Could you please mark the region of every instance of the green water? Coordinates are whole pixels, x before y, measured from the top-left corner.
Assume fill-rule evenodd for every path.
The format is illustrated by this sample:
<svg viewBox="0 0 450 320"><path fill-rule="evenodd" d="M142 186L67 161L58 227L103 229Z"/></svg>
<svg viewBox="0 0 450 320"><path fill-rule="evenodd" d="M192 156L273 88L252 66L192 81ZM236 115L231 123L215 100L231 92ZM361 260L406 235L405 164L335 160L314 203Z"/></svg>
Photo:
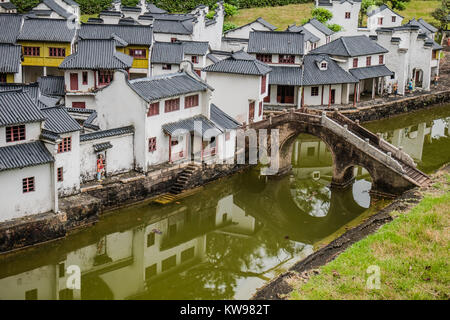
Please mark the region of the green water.
<svg viewBox="0 0 450 320"><path fill-rule="evenodd" d="M152 205L147 203L121 210L105 217L93 227L83 230L64 239L0 257L0 299L144 299L247 299L262 285L300 259L312 253L319 243L331 239L347 225L368 214L370 206L370 178L363 168L355 168L356 180L352 188L345 191L331 190L328 186L331 180L332 168L331 155L323 142L311 136L302 135L294 145L292 175L278 179L265 179L254 170L212 183L199 192L176 203L164 206ZM449 135L450 105L365 125L372 131L382 133L385 139L396 145L401 145L418 163L422 171L431 172L450 160L450 139ZM67 271L68 266L78 266L81 271L81 290L66 289L71 273Z"/></svg>

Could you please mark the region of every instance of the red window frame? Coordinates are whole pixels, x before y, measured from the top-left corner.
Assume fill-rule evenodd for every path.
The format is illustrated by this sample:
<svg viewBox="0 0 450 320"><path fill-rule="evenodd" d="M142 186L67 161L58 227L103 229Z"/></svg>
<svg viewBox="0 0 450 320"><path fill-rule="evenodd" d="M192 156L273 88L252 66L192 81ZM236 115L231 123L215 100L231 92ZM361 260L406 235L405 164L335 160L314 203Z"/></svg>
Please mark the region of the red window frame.
<svg viewBox="0 0 450 320"><path fill-rule="evenodd" d="M84 72L86 71L82 72L82 83L83 85L87 85L88 83L88 72Z"/></svg>
<svg viewBox="0 0 450 320"><path fill-rule="evenodd" d="M84 102L72 102L72 108L74 108L85 109L86 107L86 103Z"/></svg>
<svg viewBox="0 0 450 320"><path fill-rule="evenodd" d="M135 58L145 58L147 57L147 53L146 49L129 49L129 55Z"/></svg>
<svg viewBox="0 0 450 320"><path fill-rule="evenodd" d="M199 106L199 95L197 94L198 95L186 96L185 99L185 108L190 108Z"/></svg>
<svg viewBox="0 0 450 320"><path fill-rule="evenodd" d="M196 64L199 63L199 57L197 56L192 56L191 58L191 62Z"/></svg>
<svg viewBox="0 0 450 320"><path fill-rule="evenodd" d="M7 81L7 74L5 73L0 73L0 83L6 83Z"/></svg>
<svg viewBox="0 0 450 320"><path fill-rule="evenodd" d="M270 54L256 54L256 59L262 62L267 63L271 63L272 61L272 55Z"/></svg>
<svg viewBox="0 0 450 320"><path fill-rule="evenodd" d="M316 87L311 87L311 96L318 96L319 94L319 87L315 86Z"/></svg>
<svg viewBox="0 0 450 320"><path fill-rule="evenodd" d="M379 55L379 64L384 64L384 56L383 55Z"/></svg>
<svg viewBox="0 0 450 320"><path fill-rule="evenodd" d="M382 25L383 23L383 17L379 17L378 20L378 25Z"/></svg>
<svg viewBox="0 0 450 320"><path fill-rule="evenodd" d="M366 66L371 66L371 57L366 57Z"/></svg>
<svg viewBox="0 0 450 320"><path fill-rule="evenodd" d="M153 116L159 115L160 102L155 102L150 104L149 109L147 115L148 117Z"/></svg>
<svg viewBox="0 0 450 320"><path fill-rule="evenodd" d="M266 93L267 77L265 74L263 77L262 75L261 84L261 94L262 94Z"/></svg>
<svg viewBox="0 0 450 320"><path fill-rule="evenodd" d="M58 148L57 153L71 152L72 141L71 137L65 137L67 138L63 138L61 142L58 144Z"/></svg>
<svg viewBox="0 0 450 320"><path fill-rule="evenodd" d="M396 22L396 16L392 16L392 22Z"/></svg>
<svg viewBox="0 0 450 320"><path fill-rule="evenodd" d="M157 148L156 141L156 137L151 137L153 138L149 138L149 146L148 148L149 152L153 152L156 151L156 146Z"/></svg>
<svg viewBox="0 0 450 320"><path fill-rule="evenodd" d="M162 66L162 70L171 70L172 69L172 65L170 64L165 64Z"/></svg>
<svg viewBox="0 0 450 320"><path fill-rule="evenodd" d="M99 70L98 73L98 84L101 85L106 85L112 82L113 80L114 74L112 70Z"/></svg>
<svg viewBox="0 0 450 320"><path fill-rule="evenodd" d="M64 180L63 173L63 167L59 167L58 169L57 167L57 182L62 182Z"/></svg>
<svg viewBox="0 0 450 320"><path fill-rule="evenodd" d="M254 119L255 113L255 102L253 101L249 103L249 120L251 123Z"/></svg>
<svg viewBox="0 0 450 320"><path fill-rule="evenodd" d="M78 84L78 73L70 73L70 90L75 90L75 91L79 89Z"/></svg>
<svg viewBox="0 0 450 320"><path fill-rule="evenodd" d="M294 64L295 62L295 55L279 55L279 63L288 64Z"/></svg>
<svg viewBox="0 0 450 320"><path fill-rule="evenodd" d="M353 61L353 68L357 68L358 66L358 58L354 58Z"/></svg>
<svg viewBox="0 0 450 320"><path fill-rule="evenodd" d="M432 53L432 59L435 60L438 58L438 51L437 50L433 50Z"/></svg>
<svg viewBox="0 0 450 320"><path fill-rule="evenodd" d="M351 17L351 12L345 12L345 19L350 19Z"/></svg>
<svg viewBox="0 0 450 320"><path fill-rule="evenodd" d="M14 126L6 127L6 142L13 142L26 140L26 126L24 125L17 125L19 126Z"/></svg>
<svg viewBox="0 0 450 320"><path fill-rule="evenodd" d="M65 48L63 48L49 47L49 56L52 57L65 57L66 55Z"/></svg>
<svg viewBox="0 0 450 320"><path fill-rule="evenodd" d="M261 102L263 101L259 102L259 109L258 116L261 117L263 110L263 102Z"/></svg>
<svg viewBox="0 0 450 320"><path fill-rule="evenodd" d="M200 77L201 77L201 70L194 70L195 73Z"/></svg>
<svg viewBox="0 0 450 320"><path fill-rule="evenodd" d="M165 103L165 112L171 112L176 111L180 109L180 99L178 98L174 99L166 100Z"/></svg>
<svg viewBox="0 0 450 320"><path fill-rule="evenodd" d="M24 56L40 56L40 47L34 47L24 46L23 48L23 52Z"/></svg>
<svg viewBox="0 0 450 320"><path fill-rule="evenodd" d="M28 177L23 179L22 180L22 187L23 193L35 192L35 177Z"/></svg>

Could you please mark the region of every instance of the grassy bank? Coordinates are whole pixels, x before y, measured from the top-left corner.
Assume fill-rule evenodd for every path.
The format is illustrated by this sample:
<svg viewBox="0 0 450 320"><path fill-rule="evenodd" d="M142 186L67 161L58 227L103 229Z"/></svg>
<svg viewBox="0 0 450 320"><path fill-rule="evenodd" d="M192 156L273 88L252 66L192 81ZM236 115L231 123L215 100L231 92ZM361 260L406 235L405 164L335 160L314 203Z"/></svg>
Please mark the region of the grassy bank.
<svg viewBox="0 0 450 320"><path fill-rule="evenodd" d="M291 24L300 24L301 20L305 18L310 18L310 14L311 10L314 6L313 2L309 3L303 4L296 4L277 7L265 7L259 8L241 9L236 16L226 18L226 21L240 26L255 20L257 17L262 17L270 23L278 27L278 30L284 30ZM418 1L412 0L406 4L406 9L398 13L405 18L404 22L407 22L409 19L422 17L429 22L434 22L431 12L440 5L440 1L435 0L423 1Z"/></svg>
<svg viewBox="0 0 450 320"><path fill-rule="evenodd" d="M408 212L400 215L395 212L391 214L397 219L380 228L377 232L356 243L331 262L316 271L294 277L289 280L290 285L295 288L289 298L294 299L449 299L450 285L450 274L449 267L450 255L449 234L450 216L450 175L447 171L439 174L436 183L426 191L424 197L420 203ZM370 275L366 272L369 266L378 266L380 271L380 289L367 289L367 281Z"/></svg>

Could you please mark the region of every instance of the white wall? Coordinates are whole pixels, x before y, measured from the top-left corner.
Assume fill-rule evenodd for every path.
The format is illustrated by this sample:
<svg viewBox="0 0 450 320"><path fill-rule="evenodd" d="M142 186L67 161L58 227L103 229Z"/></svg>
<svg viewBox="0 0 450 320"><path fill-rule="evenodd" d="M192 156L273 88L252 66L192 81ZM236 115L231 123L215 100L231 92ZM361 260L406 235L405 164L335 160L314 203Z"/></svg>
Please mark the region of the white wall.
<svg viewBox="0 0 450 320"><path fill-rule="evenodd" d="M394 13L388 9L384 9L384 10L373 15L367 18L367 28L372 31L376 30L377 28L384 27L388 27L386 28L401 26L403 19L404 18ZM383 18L382 24L379 24L379 18ZM395 16L395 22L392 22L392 17Z"/></svg>
<svg viewBox="0 0 450 320"><path fill-rule="evenodd" d="M216 89L212 92L212 103L214 103L226 113L235 119L239 122L248 122L249 104L251 100L255 101L255 117L254 121L259 121L262 117L258 116L259 101L262 102L268 91L269 75L267 75L266 87L266 92L263 96L261 93L261 76L247 76L235 74L208 72L206 78L209 85Z"/></svg>
<svg viewBox="0 0 450 320"><path fill-rule="evenodd" d="M232 30L223 35L226 37L231 38L249 39L249 36L250 32L255 31L273 31L260 23L256 21L255 21L250 24L241 28Z"/></svg>
<svg viewBox="0 0 450 320"><path fill-rule="evenodd" d="M6 141L6 127L0 127L0 147L16 145L17 144L25 143L39 140L39 139L41 132L41 122L36 122L32 123L29 123L25 124L25 134L26 140L21 141L7 142Z"/></svg>
<svg viewBox="0 0 450 320"><path fill-rule="evenodd" d="M163 67L165 65L161 64L153 63L151 66L151 75L153 76L169 74L177 72L180 70L180 65L175 64L171 64L171 69L169 70L164 70Z"/></svg>
<svg viewBox="0 0 450 320"><path fill-rule="evenodd" d="M333 16L329 22L331 24L337 24L343 27L343 30L339 32L339 36L343 36L356 35L358 26L358 17L361 6L361 2L355 2L351 3L348 1L341 3L338 1L332 1L332 7L326 6L322 7L332 12ZM345 19L345 13L350 11L350 19Z"/></svg>
<svg viewBox="0 0 450 320"><path fill-rule="evenodd" d="M81 179L83 182L96 179L97 167L97 155L100 153L104 154L104 157L106 161L106 172L108 176L114 175L130 171L134 169L133 142L133 134L126 134L128 135L117 136L81 142L80 147L80 152L81 160L80 164L81 168L80 171ZM93 146L105 142L110 142L113 147L102 152L96 153Z"/></svg>
<svg viewBox="0 0 450 320"><path fill-rule="evenodd" d="M42 213L52 211L54 203L53 202L54 196L53 187L53 176L52 169L53 165L49 164L42 165L0 172L0 185L5 186L0 194L1 211L0 214L0 222L29 215ZM35 177L35 192L23 193L22 186L22 178Z"/></svg>

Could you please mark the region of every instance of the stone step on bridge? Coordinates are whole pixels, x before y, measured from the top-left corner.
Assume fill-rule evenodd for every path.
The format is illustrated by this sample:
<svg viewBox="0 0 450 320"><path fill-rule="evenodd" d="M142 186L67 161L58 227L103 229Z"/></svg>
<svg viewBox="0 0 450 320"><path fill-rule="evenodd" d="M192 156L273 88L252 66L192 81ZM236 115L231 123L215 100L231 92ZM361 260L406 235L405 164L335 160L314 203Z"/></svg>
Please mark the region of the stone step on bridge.
<svg viewBox="0 0 450 320"><path fill-rule="evenodd" d="M264 120L246 125L243 130L254 129L258 135L260 129L269 129L268 137L271 129L279 129L279 165L278 176L290 172L293 146L299 134L305 133L318 137L328 146L333 158L333 171L332 186L344 188L352 185L354 178L354 166L361 166L368 171L372 179L372 194L387 197L392 197L414 187L424 187L431 183L430 177L417 169L413 159L400 148L394 146L375 134L362 127L359 123L351 120L337 111L327 112L303 108L296 110L292 109L281 114L268 116ZM270 139L269 137L267 143L268 155L271 151Z"/></svg>

